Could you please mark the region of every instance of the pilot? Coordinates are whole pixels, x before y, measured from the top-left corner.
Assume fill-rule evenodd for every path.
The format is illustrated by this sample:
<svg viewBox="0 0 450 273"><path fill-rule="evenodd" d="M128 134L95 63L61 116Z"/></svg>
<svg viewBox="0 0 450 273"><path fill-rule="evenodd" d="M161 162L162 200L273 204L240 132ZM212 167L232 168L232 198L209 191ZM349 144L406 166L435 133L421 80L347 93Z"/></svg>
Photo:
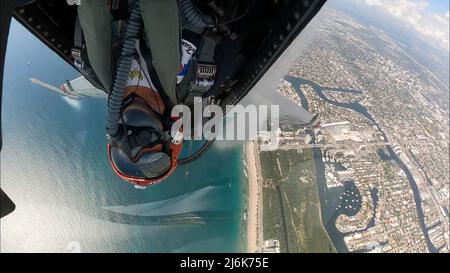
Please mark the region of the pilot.
<svg viewBox="0 0 450 273"><path fill-rule="evenodd" d="M137 23L141 22L142 26L135 37L129 38L127 26L134 24L129 21L125 28L113 23L112 9L115 1L83 0L78 7L78 16L83 35L89 63L102 87L110 94L108 101L109 112L107 128L109 141L108 146L108 157L114 172L123 179L139 187L143 187L161 182L175 170L182 147L182 131L175 135L170 134L170 127L174 120L170 115L171 107L179 102L179 95L177 91L177 84L181 83L193 54L197 48L194 42L199 40L194 32L183 31L183 37L191 37L190 41L181 38L181 24L179 6L177 0L154 0L126 1L129 7L138 6ZM122 55L115 58L115 36L122 36ZM128 69L122 62L130 56L131 58L125 81L121 82L123 69L122 65ZM123 43L124 39L133 39L134 48L130 51L130 46ZM119 104L113 97L120 93ZM131 52L124 55L125 49ZM129 20L133 15L132 10Z"/></svg>

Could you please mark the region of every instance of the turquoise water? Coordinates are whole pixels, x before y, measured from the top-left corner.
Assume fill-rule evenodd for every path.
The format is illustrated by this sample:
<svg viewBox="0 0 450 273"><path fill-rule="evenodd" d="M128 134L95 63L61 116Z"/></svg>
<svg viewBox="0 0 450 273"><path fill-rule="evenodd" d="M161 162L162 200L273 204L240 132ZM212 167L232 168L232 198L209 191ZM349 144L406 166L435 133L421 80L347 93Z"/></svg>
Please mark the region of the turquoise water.
<svg viewBox="0 0 450 273"><path fill-rule="evenodd" d="M106 115L105 101L86 98L75 100L64 98L30 82L29 78L34 77L57 86L67 79L77 77L78 73L16 22L12 22L6 58L2 119L4 143L1 155L1 186L17 205L15 212L1 220L1 252L29 251L50 252L72 251L93 252L232 252L245 250L245 242L241 235L243 231L242 220L246 183L243 176L241 159L242 144L218 143L201 159L187 166L182 166L164 183L140 191L115 176L107 161L104 124Z"/></svg>

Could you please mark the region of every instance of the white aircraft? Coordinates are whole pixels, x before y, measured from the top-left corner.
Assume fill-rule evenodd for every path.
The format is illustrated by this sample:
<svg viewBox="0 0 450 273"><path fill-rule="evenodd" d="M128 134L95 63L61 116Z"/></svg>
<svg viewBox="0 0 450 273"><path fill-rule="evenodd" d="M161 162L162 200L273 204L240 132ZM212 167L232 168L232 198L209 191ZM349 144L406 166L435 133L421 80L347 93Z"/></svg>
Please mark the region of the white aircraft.
<svg viewBox="0 0 450 273"><path fill-rule="evenodd" d="M82 76L74 79L70 81L68 80L64 83L58 88L50 84L35 78L30 78L30 81L35 84L39 85L49 90L74 99L77 99L81 97L87 97L99 99L103 99L107 98L107 94L103 91L94 87L91 83Z"/></svg>

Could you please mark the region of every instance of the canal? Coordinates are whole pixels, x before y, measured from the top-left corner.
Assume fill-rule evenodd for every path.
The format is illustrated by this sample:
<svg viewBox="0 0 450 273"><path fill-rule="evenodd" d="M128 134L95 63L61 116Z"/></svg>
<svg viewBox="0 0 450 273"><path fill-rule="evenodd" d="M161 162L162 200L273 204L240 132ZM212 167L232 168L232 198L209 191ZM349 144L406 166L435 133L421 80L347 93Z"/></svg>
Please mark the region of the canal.
<svg viewBox="0 0 450 273"><path fill-rule="evenodd" d="M322 159L322 153L320 148L313 148L313 153L314 157L319 194L322 210L322 218L323 224L334 244L336 249L340 252L348 252L343 239L345 235L338 231L335 226L335 222L340 213L346 213L335 209L335 214L331 213L337 193L330 190L326 187L325 169L325 165ZM385 140L387 140L386 134L368 111L367 108L358 102L350 102L352 103L334 101L330 99L323 94L325 90L318 84L308 80L286 75L285 80L291 82L294 88L300 97L302 106L309 111L308 101L306 97L300 89L301 85L310 85L313 89L320 99L335 106L358 112L370 121L382 134ZM395 153L391 146L386 146L387 154L402 170L405 174L413 191L419 223L425 238L428 250L435 254L437 250L431 241L425 222L421 201L419 190L416 182L410 171L407 167ZM373 200L374 192L370 192L375 210L379 199ZM374 225L374 218L368 223Z"/></svg>

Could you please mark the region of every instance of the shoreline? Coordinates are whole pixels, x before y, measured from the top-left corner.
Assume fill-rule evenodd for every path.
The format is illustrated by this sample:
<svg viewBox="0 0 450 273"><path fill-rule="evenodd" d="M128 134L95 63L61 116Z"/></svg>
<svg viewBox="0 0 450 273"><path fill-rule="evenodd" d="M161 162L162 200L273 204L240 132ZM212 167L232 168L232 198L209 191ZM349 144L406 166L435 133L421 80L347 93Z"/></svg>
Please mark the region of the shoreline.
<svg viewBox="0 0 450 273"><path fill-rule="evenodd" d="M259 162L256 157L256 153L255 144L251 141L247 141L245 144L245 160L247 165L248 177L248 199L247 222L247 252L251 253L260 252L262 243L262 229L261 222L262 224L261 211L261 186L259 181L259 177L257 165Z"/></svg>
<svg viewBox="0 0 450 273"><path fill-rule="evenodd" d="M339 253L335 243L335 240L333 240L326 227L325 223L324 223L322 214L324 209L322 206L322 198L320 194L320 188L318 178L319 180L318 173L316 163L316 161L314 157L314 149L311 151L313 164L311 165L313 166L314 182L316 184L319 209L319 217L322 229L323 229L327 237L336 253Z"/></svg>

